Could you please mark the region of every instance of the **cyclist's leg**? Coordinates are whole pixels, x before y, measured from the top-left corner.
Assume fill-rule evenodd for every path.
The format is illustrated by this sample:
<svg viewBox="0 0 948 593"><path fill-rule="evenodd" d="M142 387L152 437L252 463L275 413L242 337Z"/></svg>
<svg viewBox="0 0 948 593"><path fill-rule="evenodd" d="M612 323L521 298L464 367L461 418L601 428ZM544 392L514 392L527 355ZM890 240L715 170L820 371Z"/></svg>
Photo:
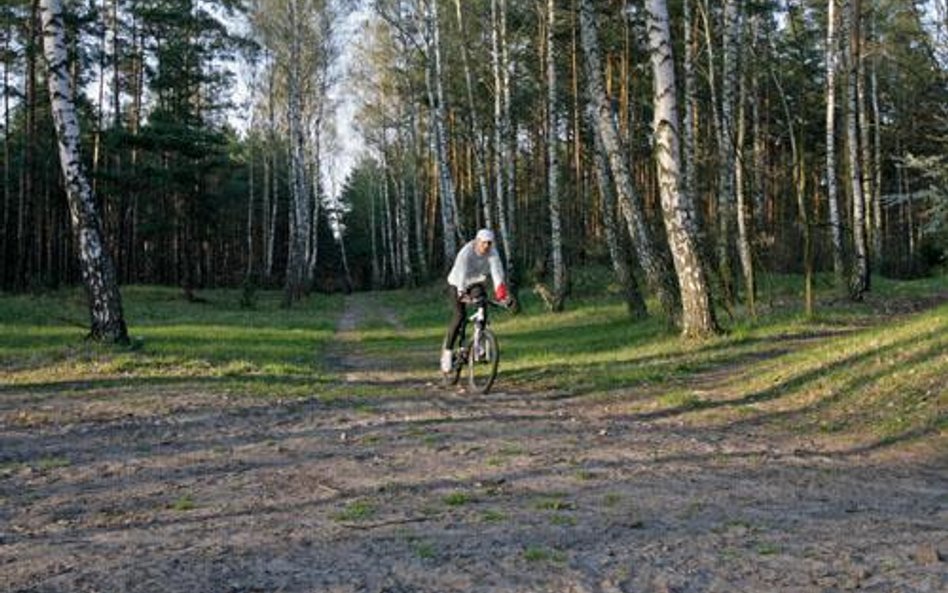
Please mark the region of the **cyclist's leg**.
<svg viewBox="0 0 948 593"><path fill-rule="evenodd" d="M442 349L441 368L443 372L449 372L451 369L452 355L451 353L458 338L466 316L466 311L464 303L459 298L456 290L453 286L449 286L449 293L454 309L454 315L449 323L443 343Z"/></svg>

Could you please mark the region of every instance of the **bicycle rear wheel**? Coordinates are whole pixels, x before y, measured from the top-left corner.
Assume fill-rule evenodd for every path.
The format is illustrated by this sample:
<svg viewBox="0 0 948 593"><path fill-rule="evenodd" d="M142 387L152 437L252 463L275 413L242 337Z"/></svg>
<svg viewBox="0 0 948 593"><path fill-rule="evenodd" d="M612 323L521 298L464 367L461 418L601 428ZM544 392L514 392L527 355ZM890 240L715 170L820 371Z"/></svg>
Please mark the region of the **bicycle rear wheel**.
<svg viewBox="0 0 948 593"><path fill-rule="evenodd" d="M493 384L497 374L500 353L496 337L488 328L481 333L480 344L475 344L473 338L469 343L468 351L469 383L472 390L482 394L488 393Z"/></svg>

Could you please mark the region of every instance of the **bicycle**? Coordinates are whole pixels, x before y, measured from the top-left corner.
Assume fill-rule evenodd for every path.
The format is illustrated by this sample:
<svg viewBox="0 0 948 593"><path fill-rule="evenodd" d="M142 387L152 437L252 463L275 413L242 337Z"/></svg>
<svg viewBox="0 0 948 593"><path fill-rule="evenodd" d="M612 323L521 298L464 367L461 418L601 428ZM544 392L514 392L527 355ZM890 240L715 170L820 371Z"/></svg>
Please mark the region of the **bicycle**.
<svg viewBox="0 0 948 593"><path fill-rule="evenodd" d="M468 380L471 389L480 394L488 394L497 376L500 353L497 339L490 327L487 311L488 305L506 309L507 305L488 298L484 295L473 299L469 298L466 302L475 305L475 312L462 323L459 338L452 354L452 370L444 374L445 385L454 385L458 383L463 367L468 367ZM468 321L473 322L474 334L465 344Z"/></svg>

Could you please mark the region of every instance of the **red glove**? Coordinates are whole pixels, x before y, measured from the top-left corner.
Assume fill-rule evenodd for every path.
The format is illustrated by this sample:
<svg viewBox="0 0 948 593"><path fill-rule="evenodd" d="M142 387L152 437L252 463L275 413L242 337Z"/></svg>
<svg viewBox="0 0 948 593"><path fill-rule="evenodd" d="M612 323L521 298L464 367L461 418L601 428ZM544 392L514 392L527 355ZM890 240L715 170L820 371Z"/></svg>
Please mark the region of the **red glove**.
<svg viewBox="0 0 948 593"><path fill-rule="evenodd" d="M497 299L502 302L506 302L508 298L508 293L507 288L505 284L500 284L495 291L495 295Z"/></svg>

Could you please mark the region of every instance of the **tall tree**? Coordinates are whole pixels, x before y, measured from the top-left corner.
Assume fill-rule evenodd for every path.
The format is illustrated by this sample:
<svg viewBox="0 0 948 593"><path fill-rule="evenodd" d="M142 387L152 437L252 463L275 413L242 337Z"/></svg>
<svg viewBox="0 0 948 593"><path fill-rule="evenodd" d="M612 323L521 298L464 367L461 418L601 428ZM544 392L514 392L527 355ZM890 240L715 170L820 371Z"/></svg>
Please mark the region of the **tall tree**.
<svg viewBox="0 0 948 593"><path fill-rule="evenodd" d="M847 14L847 23L849 38L847 61L848 72L847 83L847 103L846 118L850 184L852 203L853 268L850 283L850 297L856 301L861 301L869 288L868 244L866 234L866 204L863 183L863 167L859 129L859 112L860 108L858 86L861 45L860 38L861 0L851 0Z"/></svg>
<svg viewBox="0 0 948 593"><path fill-rule="evenodd" d="M668 8L665 0L647 0L649 44L653 77L655 152L664 221L681 290L682 306L682 334L687 337L698 338L715 334L718 329L711 302L709 286L698 253L697 243L692 233L695 212L692 198L681 192L681 177L677 93Z"/></svg>
<svg viewBox="0 0 948 593"><path fill-rule="evenodd" d="M677 320L680 314L680 301L675 280L665 254L659 246L647 221L641 197L636 191L628 164L629 160L620 139L618 128L603 87L599 40L591 0L580 0L580 26L587 85L594 115L594 133L598 134L607 157L619 202L620 210L624 218L649 287L658 298L664 312L671 319Z"/></svg>
<svg viewBox="0 0 948 593"><path fill-rule="evenodd" d="M545 47L547 96L546 101L547 127L547 194L550 216L551 234L551 254L553 273L553 297L551 305L554 311L562 310L565 302L567 287L565 262L563 256L563 245L559 187L558 138L559 130L557 98L556 54L554 45L556 21L556 0L547 0L546 13L546 32Z"/></svg>
<svg viewBox="0 0 948 593"><path fill-rule="evenodd" d="M128 343L128 334L114 267L108 248L103 239L101 219L91 187L83 168L80 152L80 132L73 88L68 71L67 43L62 0L41 0L41 11L44 35L44 53L47 64L47 77L53 120L56 128L60 162L68 200L74 236L77 244L83 279L88 296L91 320L90 337L97 340L119 343Z"/></svg>
<svg viewBox="0 0 948 593"><path fill-rule="evenodd" d="M837 183L836 150L836 86L837 58L838 52L836 34L836 0L828 0L827 19L827 30L825 46L826 79L825 88L825 101L826 105L825 120L827 199L829 210L833 264L836 286L841 289L845 284L845 274L843 254L843 241Z"/></svg>

